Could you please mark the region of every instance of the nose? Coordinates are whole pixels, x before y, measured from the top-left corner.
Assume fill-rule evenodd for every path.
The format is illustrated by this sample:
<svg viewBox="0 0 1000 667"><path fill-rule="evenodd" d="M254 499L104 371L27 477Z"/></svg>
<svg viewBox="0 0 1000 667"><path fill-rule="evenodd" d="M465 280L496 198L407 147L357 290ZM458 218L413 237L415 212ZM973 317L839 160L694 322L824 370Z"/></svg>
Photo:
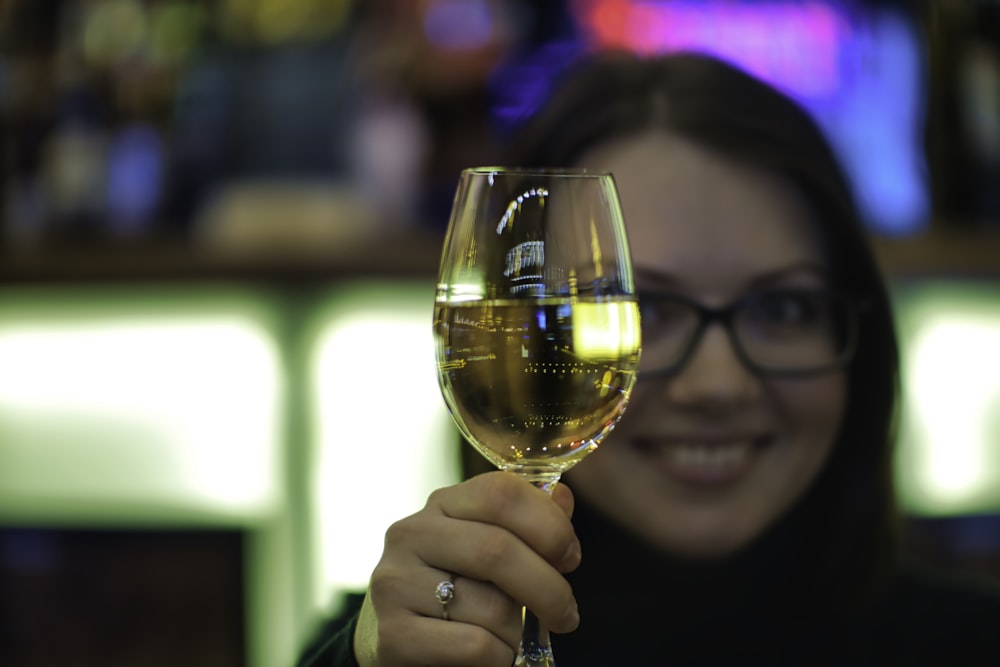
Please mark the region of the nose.
<svg viewBox="0 0 1000 667"><path fill-rule="evenodd" d="M761 379L747 367L740 357L724 327L716 322L707 327L688 360L678 373L664 380L666 395L671 402L682 406L711 408L719 406L734 405L751 401L761 394Z"/></svg>

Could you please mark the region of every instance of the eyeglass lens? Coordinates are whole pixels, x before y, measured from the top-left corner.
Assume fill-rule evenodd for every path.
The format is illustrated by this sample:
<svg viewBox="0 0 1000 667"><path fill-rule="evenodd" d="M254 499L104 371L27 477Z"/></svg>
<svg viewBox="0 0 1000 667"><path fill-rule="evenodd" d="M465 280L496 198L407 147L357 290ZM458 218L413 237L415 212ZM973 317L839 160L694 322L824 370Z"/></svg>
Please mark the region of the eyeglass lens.
<svg viewBox="0 0 1000 667"><path fill-rule="evenodd" d="M719 319L727 328L740 356L757 371L792 372L828 368L840 364L851 344L852 314L846 301L834 293L816 290L776 290L750 295L721 310L709 309L683 297L668 295L640 295L643 337L642 371L674 369L685 362L697 344L710 319Z"/></svg>

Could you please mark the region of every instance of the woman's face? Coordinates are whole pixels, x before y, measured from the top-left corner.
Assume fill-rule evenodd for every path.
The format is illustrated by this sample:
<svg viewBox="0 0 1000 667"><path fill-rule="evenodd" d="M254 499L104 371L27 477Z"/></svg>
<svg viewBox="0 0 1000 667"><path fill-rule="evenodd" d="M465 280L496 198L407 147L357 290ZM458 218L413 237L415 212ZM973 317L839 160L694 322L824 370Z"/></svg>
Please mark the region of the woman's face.
<svg viewBox="0 0 1000 667"><path fill-rule="evenodd" d="M626 414L600 450L566 474L576 493L631 531L662 550L688 557L717 557L729 554L750 543L796 502L819 473L829 455L845 410L846 376L840 371L792 379L757 375L741 362L723 326L709 326L683 368L669 377L639 378ZM611 170L617 182L630 239L638 288L679 294L711 307L725 306L748 293L768 288L815 288L829 285L809 210L793 188L769 173L730 163L664 131L613 141L591 151L580 161L583 166Z"/></svg>

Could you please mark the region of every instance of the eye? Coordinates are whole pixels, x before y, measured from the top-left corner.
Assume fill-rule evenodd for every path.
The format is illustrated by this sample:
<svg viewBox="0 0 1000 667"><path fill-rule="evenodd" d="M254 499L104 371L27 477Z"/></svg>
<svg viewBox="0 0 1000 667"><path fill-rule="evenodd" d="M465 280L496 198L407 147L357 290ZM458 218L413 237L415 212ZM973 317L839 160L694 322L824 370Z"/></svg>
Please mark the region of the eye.
<svg viewBox="0 0 1000 667"><path fill-rule="evenodd" d="M669 295L646 295L640 294L639 301L641 324L644 332L661 335L666 334L679 330L688 330L697 320L697 314L694 308L687 302Z"/></svg>
<svg viewBox="0 0 1000 667"><path fill-rule="evenodd" d="M800 291L777 291L761 294L747 303L744 315L749 321L761 326L771 326L794 327L810 326L827 321L825 314L827 310L825 296L819 293Z"/></svg>

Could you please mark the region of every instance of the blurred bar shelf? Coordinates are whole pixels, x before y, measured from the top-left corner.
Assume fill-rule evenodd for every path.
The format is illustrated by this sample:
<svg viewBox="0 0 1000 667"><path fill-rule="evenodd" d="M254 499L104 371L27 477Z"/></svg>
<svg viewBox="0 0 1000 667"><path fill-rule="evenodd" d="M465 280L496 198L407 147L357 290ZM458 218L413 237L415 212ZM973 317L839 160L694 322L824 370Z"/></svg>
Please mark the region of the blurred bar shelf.
<svg viewBox="0 0 1000 667"><path fill-rule="evenodd" d="M873 239L876 253L887 276L893 281L931 277L952 277L991 280L1000 279L1000 225L995 228L964 229L957 226L938 225L922 235L914 237L898 238L878 237Z"/></svg>
<svg viewBox="0 0 1000 667"><path fill-rule="evenodd" d="M0 284L78 283L96 283L144 281L188 282L226 280L257 282L330 282L349 277L411 277L432 280L436 276L443 238L432 233L406 233L352 240L348 243L306 247L289 244L281 247L228 249L194 247L188 242L170 241L51 247L41 246L32 249L0 251Z"/></svg>
<svg viewBox="0 0 1000 667"><path fill-rule="evenodd" d="M284 245L279 247L227 249L202 248L183 241L47 246L23 250L0 250L0 284L93 283L144 281L189 282L223 280L259 282L331 282L350 277L409 277L432 280L436 274L443 237L430 232L411 232L357 239L333 245ZM893 281L931 277L949 277L1000 280L1000 229L979 231L935 229L917 237L898 238L874 237L875 252L887 276Z"/></svg>

